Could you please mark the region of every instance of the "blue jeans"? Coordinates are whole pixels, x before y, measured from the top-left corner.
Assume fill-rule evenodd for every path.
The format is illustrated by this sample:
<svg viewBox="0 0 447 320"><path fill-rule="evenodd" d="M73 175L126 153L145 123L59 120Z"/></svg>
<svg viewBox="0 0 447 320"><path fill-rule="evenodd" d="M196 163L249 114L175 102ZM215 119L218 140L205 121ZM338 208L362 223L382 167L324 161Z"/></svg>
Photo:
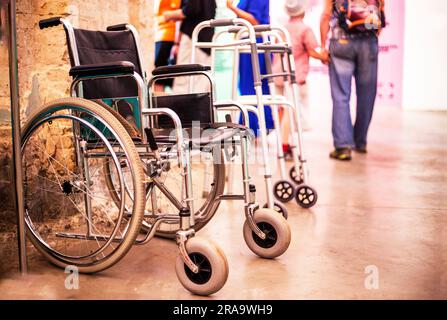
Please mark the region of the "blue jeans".
<svg viewBox="0 0 447 320"><path fill-rule="evenodd" d="M367 143L367 135L373 112L377 90L378 56L378 39L374 36L369 37L355 38L338 40L332 39L330 45L331 62L329 68L330 81L333 104L333 111L332 130L335 148L350 148L355 147L359 148L366 147ZM357 103L355 124L352 123L350 109L351 85L353 76L355 78L357 99Z"/></svg>

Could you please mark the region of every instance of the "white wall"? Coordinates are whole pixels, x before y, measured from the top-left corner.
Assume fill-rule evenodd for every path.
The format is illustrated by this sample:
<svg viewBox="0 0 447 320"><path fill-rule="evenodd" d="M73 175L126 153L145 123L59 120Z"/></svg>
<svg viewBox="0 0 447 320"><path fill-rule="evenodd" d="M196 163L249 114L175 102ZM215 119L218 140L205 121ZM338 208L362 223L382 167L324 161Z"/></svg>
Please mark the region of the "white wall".
<svg viewBox="0 0 447 320"><path fill-rule="evenodd" d="M447 2L444 0L427 0L423 1L413 0L406 0L405 37L403 107L406 109L421 110L447 110Z"/></svg>

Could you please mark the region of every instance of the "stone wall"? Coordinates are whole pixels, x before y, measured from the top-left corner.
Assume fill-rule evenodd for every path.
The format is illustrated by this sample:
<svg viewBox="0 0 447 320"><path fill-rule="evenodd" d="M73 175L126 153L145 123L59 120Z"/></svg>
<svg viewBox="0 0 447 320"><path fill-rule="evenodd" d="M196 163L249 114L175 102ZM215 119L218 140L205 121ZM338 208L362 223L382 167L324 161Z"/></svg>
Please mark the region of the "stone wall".
<svg viewBox="0 0 447 320"><path fill-rule="evenodd" d="M152 67L153 39L152 35L153 23L153 2L149 0L92 0L88 1L74 0L17 0L17 15L21 102L24 119L40 105L45 102L60 97L67 96L70 80L68 76L69 63L64 31L61 27L46 29L42 31L38 28L38 21L47 17L60 16L67 17L76 27L95 30L103 30L110 25L128 22L134 25L140 33L143 53L143 59L147 67Z"/></svg>
<svg viewBox="0 0 447 320"><path fill-rule="evenodd" d="M62 27L39 30L38 25L39 20L51 17L62 16L71 21L75 27L94 30L104 30L110 25L128 22L134 25L140 33L144 64L148 72L153 66L153 0L91 0L87 1L75 0L17 0L17 29L20 100L21 108L21 119L22 123L45 102L69 95L70 78L68 74L69 68L68 52L66 45L65 34ZM14 256L15 236L14 231L15 213L10 210L11 202L4 201L10 190L7 186L9 178L10 152L11 148L9 139L10 127L0 122L0 164L1 168L0 187L0 222L0 261L12 261ZM0 57L1 78L0 95L0 113L5 113L4 119L9 118L9 91L7 61L7 56L3 51ZM7 264L0 263L0 273L15 265L17 263ZM6 43L1 43L3 49Z"/></svg>

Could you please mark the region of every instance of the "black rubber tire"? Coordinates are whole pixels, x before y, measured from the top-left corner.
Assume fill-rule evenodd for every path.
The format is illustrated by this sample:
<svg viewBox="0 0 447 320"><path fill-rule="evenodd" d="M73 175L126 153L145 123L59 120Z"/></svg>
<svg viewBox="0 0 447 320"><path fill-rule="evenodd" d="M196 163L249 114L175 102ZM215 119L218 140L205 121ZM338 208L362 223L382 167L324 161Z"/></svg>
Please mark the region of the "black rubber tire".
<svg viewBox="0 0 447 320"><path fill-rule="evenodd" d="M202 296L207 296L217 292L224 286L228 278L229 268L226 257L222 250L212 241L198 237L194 237L187 240L186 245L186 249L191 259L194 259L195 256L199 256L204 263L207 270L203 270L205 273L204 277L199 277L199 279L195 279L194 275L185 264L182 258L178 255L175 266L176 273L181 284L189 291L194 294Z"/></svg>
<svg viewBox="0 0 447 320"><path fill-rule="evenodd" d="M285 180L281 180L276 183L275 184L273 188L274 195L277 200L283 203L287 203L291 201L294 197L295 193L294 185L293 185L289 182Z"/></svg>
<svg viewBox="0 0 447 320"><path fill-rule="evenodd" d="M308 209L312 207L317 203L318 199L318 194L316 190L314 188L304 184L301 185L296 188L295 201L303 208Z"/></svg>
<svg viewBox="0 0 447 320"><path fill-rule="evenodd" d="M106 109L92 101L87 100L80 98L65 98L49 102L30 116L22 131L22 148L26 147L23 143L27 141L26 137L32 131L35 124L39 119L56 111L65 110L69 111L72 110L86 112L99 118L110 126L116 133L119 138L122 142L122 147L125 148L128 155L128 160L134 173L134 202L132 215L128 223L128 228L123 240L115 250L107 256L98 261L87 264L81 264L77 265L72 259L68 261L51 253L46 246L32 231L32 225L30 221L26 220L27 229L27 236L39 252L55 265L64 268L68 265L75 265L81 273L93 273L101 271L111 267L123 258L132 247L139 233L143 219L145 202L144 174L139 155L130 136L127 131L116 117Z"/></svg>
<svg viewBox="0 0 447 320"><path fill-rule="evenodd" d="M249 223L245 221L243 229L243 233L245 241L250 250L260 257L268 259L273 259L283 254L289 247L291 240L291 231L289 225L283 216L282 216L275 211L270 209L259 209L254 214L254 221L262 231L267 233L267 237L264 241L254 233L250 227Z"/></svg>

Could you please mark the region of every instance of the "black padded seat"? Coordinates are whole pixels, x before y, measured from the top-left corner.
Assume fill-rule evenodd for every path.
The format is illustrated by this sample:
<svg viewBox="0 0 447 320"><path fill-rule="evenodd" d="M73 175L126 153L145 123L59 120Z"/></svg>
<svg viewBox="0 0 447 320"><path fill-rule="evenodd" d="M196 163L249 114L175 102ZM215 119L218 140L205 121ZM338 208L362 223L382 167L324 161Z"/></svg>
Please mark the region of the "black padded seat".
<svg viewBox="0 0 447 320"><path fill-rule="evenodd" d="M199 64L184 64L182 65L162 66L157 68L152 71L152 75L156 76L173 74L186 73L199 72L203 72L210 71L212 67Z"/></svg>

